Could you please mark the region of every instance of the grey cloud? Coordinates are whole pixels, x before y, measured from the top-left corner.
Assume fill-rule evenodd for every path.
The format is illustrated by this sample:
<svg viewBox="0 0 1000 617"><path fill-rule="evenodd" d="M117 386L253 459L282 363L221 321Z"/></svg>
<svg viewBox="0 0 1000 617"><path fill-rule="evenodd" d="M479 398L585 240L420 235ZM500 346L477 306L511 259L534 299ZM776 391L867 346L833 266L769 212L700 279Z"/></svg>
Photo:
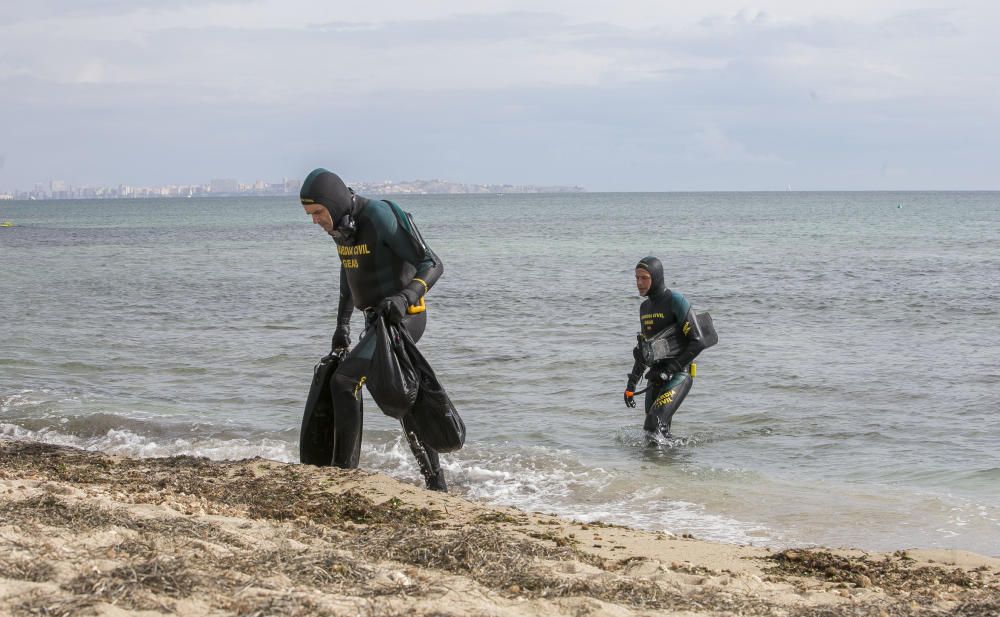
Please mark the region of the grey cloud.
<svg viewBox="0 0 1000 617"><path fill-rule="evenodd" d="M310 25L308 30L327 33L376 46L393 47L467 41L482 43L502 41L519 41L548 38L571 29L567 18L558 14L539 12L510 12L489 15L477 14L459 14L439 19L417 20L392 20L376 23L327 22Z"/></svg>
<svg viewBox="0 0 1000 617"><path fill-rule="evenodd" d="M613 67L602 76L608 83L622 82L618 74L627 74L632 66L643 66L645 73L671 82L687 71L708 81L700 90L717 90L720 96L745 97L739 85L750 79L765 77L780 93L799 78L790 72L797 69L775 65L799 45L820 48L856 48L888 36L948 36L952 29L944 12L907 13L873 26L830 19L795 25L776 24L761 12L707 20L702 32L695 35L673 33L663 28L631 29L596 23L574 24L564 17L543 13L510 13L489 16L461 15L435 20L390 21L378 24L320 23L307 31L288 29L185 28L133 34L140 42L96 41L86 38L56 42L41 51L23 43L6 55L7 74L34 74L44 63L70 66L84 62L106 65L110 81L114 75L141 84L167 79L178 82L174 96L183 96L184 89L218 88L255 99L262 93L251 82L275 89L272 98L314 79L310 86L319 92L330 92L322 78L351 84L353 88L379 88L379 75L370 64L388 52L403 53L415 46L438 49L464 43L481 48L478 53L490 53L489 43L533 41L542 50L574 49L595 61L609 59ZM462 88L462 83L448 83L448 72L439 66L427 66L427 87ZM724 69L693 68L700 60L722 62ZM456 55L454 62L474 70L473 56ZM255 72L270 76L264 80L255 80ZM508 70L516 75L518 66L511 64Z"/></svg>
<svg viewBox="0 0 1000 617"><path fill-rule="evenodd" d="M675 32L665 28L627 29L594 22L581 24L553 14L512 13L496 17L471 16L365 24L325 23L306 31L289 29L184 28L138 33L129 41L57 40L42 48L15 43L0 62L0 119L0 148L7 156L0 182L24 187L55 176L80 183L203 181L212 176L271 179L299 174L318 165L331 165L354 179L440 177L461 181L584 185L593 190L634 190L815 188L935 188L962 180L967 188L990 188L1000 146L995 128L1000 122L994 97L927 98L895 96L888 78L872 78L887 94L883 102L833 102L834 78L825 69L797 68L784 61L789 51L803 46L819 50L868 49L890 56L892 40L933 45L957 33L947 12L908 13L873 24L830 19L785 25L762 13L747 13L704 21L698 32ZM528 42L540 52L571 50L612 61L596 84L472 88L454 79L442 66L427 66L425 84L392 88L393 62L415 48L491 50L505 43ZM106 67L104 83L55 82L37 67L89 63ZM624 77L632 63L654 67L642 81ZM842 63L833 67L851 78L856 68ZM124 4L98 2L101 11ZM894 173L882 173L885 160Z"/></svg>
<svg viewBox="0 0 1000 617"><path fill-rule="evenodd" d="M819 48L846 48L873 41L884 44L900 38L953 37L960 31L949 19L950 13L946 11L913 11L871 24L839 18L819 18L799 23L778 23L759 12L752 19L741 13L731 17L713 17L702 20L700 32L676 33L667 28L661 27L639 30L593 25L581 30L581 37L573 42L578 46L641 50L665 50L684 51L708 57L733 56L765 56L787 51L792 46Z"/></svg>
<svg viewBox="0 0 1000 617"><path fill-rule="evenodd" d="M258 0L80 0L36 0L19 2L15 0L0 4L0 23L13 24L28 21L58 18L102 17L126 15L142 10L151 9L161 11L166 11L192 7L202 7L212 5L251 4Z"/></svg>
<svg viewBox="0 0 1000 617"><path fill-rule="evenodd" d="M949 20L952 13L943 9L905 12L871 24L839 18L820 18L798 23L777 22L764 12L741 11L731 16L710 16L701 20L701 31L693 34L673 32L669 27L629 28L606 23L592 22L576 23L563 16L551 13L517 12L486 15L465 14L430 20L390 21L364 24L341 22L313 24L310 29L374 45L401 46L416 44L439 44L457 41L494 42L536 40L560 41L573 47L591 50L627 49L670 50L694 52L708 56L731 55L735 53L759 55L786 49L791 45L814 47L846 47L868 40L956 36L960 30Z"/></svg>
<svg viewBox="0 0 1000 617"><path fill-rule="evenodd" d="M314 83L321 91L336 71L336 64L322 61L335 49L342 49L336 60L348 59L352 50L329 46L329 42L301 36L297 31L276 29L251 32L229 28L181 29L161 30L139 34L125 40L97 41L78 39L64 40L43 50L28 50L26 45L15 45L0 66L0 76L26 78L0 95L21 100L50 97L54 82L68 86L77 80L71 77L91 66L103 73L99 88L80 87L70 96L60 98L56 104L70 106L103 100L112 105L130 101L141 102L153 97L175 102L226 103L236 100L254 100L266 104L277 98L295 99ZM349 64L345 70L352 76Z"/></svg>
<svg viewBox="0 0 1000 617"><path fill-rule="evenodd" d="M954 11L942 9L938 10L909 11L902 13L880 22L877 26L878 30L888 35L912 38L921 37L953 37L961 34L961 30L951 20Z"/></svg>

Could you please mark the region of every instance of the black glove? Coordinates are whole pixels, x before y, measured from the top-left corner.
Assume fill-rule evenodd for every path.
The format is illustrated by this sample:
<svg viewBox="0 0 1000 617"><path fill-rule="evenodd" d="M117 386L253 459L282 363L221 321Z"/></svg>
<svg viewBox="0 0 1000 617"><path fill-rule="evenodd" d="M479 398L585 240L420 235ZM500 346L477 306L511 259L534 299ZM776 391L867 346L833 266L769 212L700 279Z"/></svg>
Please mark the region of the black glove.
<svg viewBox="0 0 1000 617"><path fill-rule="evenodd" d="M632 353L634 360L639 363L645 364L645 360L643 357L640 346L638 345L633 348Z"/></svg>
<svg viewBox="0 0 1000 617"><path fill-rule="evenodd" d="M407 313L407 309L409 305L407 298L404 294L400 293L385 298L379 305L379 312L385 319L391 323L396 324L400 323Z"/></svg>
<svg viewBox="0 0 1000 617"><path fill-rule="evenodd" d="M633 391L627 389L624 393L624 399L626 407L631 408L636 408L636 403L634 399Z"/></svg>
<svg viewBox="0 0 1000 617"><path fill-rule="evenodd" d="M350 328L349 324L342 324L338 325L332 338L332 350L336 351L336 350L349 348L351 343L350 332Z"/></svg>
<svg viewBox="0 0 1000 617"><path fill-rule="evenodd" d="M662 367L664 371L671 375L681 372L683 368L677 360L672 360L667 361Z"/></svg>
<svg viewBox="0 0 1000 617"><path fill-rule="evenodd" d="M624 394L624 399L626 407L631 408L636 408L636 403L634 400L634 391L640 377L634 374L629 374L628 377L629 377Z"/></svg>

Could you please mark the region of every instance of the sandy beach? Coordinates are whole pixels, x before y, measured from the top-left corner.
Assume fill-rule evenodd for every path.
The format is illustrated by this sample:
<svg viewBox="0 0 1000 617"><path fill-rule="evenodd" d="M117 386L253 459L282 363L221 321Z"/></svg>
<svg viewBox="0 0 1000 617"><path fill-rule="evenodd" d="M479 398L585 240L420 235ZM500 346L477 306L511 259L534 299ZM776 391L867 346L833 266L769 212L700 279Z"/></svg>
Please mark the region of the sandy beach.
<svg viewBox="0 0 1000 617"><path fill-rule="evenodd" d="M924 615L989 616L1000 614L1000 560L959 551L906 550L890 554L813 548L781 550L724 544L488 506L454 496L429 492L378 474L253 460L221 463L202 458L127 459L41 443L0 440L0 612L5 615L336 615L567 615L862 615L867 616Z"/></svg>

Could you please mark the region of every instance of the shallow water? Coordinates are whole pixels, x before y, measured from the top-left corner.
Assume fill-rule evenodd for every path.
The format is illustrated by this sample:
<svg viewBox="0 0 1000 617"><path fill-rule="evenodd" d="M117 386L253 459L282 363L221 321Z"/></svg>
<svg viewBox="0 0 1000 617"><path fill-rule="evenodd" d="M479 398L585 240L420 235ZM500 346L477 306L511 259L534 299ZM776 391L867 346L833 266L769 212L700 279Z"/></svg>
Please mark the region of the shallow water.
<svg viewBox="0 0 1000 617"><path fill-rule="evenodd" d="M445 264L445 275L428 297L430 323L422 344L470 428L466 449L444 457L453 491L488 502L734 542L851 545L874 549L945 546L999 555L1000 551L1000 193L703 193L434 196L399 197ZM194 454L218 458L262 457L296 461L298 425L314 362L327 351L336 310L337 260L333 245L290 198L21 202L0 204L0 217L17 225L0 230L0 316L0 436L49 441L142 456ZM699 358L698 381L673 422L678 438L655 449L643 445L640 414L620 402L639 319L631 267L647 253L663 258L670 286L713 315L721 342ZM394 422L368 405L362 465L416 483L417 473Z"/></svg>

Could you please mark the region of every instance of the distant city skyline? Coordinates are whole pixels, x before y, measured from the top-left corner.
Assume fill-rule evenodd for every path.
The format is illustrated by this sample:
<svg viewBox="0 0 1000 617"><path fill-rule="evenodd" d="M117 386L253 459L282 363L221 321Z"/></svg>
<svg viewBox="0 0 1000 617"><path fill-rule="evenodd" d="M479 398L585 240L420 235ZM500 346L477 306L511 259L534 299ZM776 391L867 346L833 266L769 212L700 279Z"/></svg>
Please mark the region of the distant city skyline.
<svg viewBox="0 0 1000 617"><path fill-rule="evenodd" d="M1000 5L984 0L846 0L836 3L794 0L706 0L702 2L521 0L343 3L320 0L90 1L0 2L0 193L60 179L71 185L163 186L187 177L293 178L321 165L351 178L446 178L455 183L584 186L591 191L778 190L986 190L1000 188L1000 69L994 58L1000 56Z"/></svg>

